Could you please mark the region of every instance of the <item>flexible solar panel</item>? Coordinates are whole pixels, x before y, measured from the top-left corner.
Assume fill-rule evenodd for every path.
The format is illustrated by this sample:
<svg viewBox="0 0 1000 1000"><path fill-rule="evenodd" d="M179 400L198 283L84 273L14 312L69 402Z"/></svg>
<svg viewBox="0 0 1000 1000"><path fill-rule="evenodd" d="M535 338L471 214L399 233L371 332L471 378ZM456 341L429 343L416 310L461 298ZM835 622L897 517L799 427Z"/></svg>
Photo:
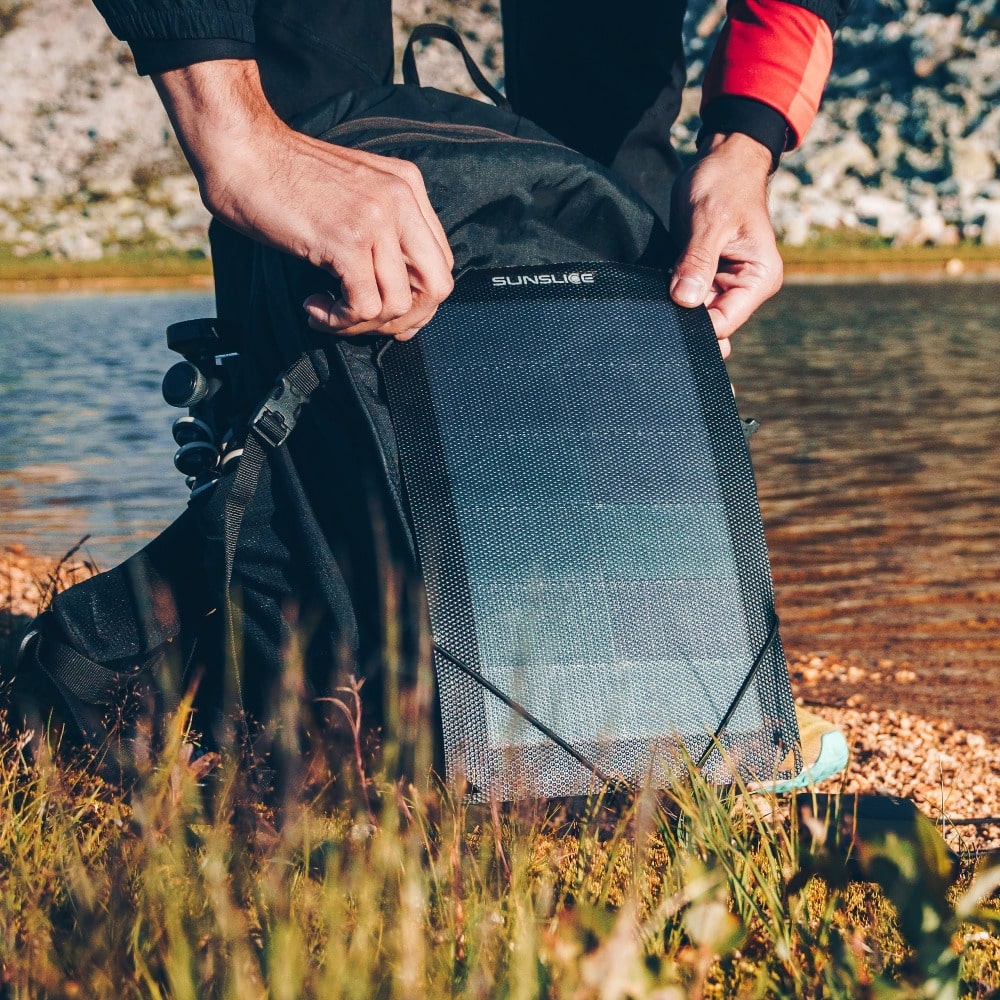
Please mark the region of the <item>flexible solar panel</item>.
<svg viewBox="0 0 1000 1000"><path fill-rule="evenodd" d="M597 264L467 272L450 298L415 339L386 351L382 362L414 531L428 595L448 776L467 779L473 799L576 796L593 792L599 776L665 788L689 757L714 781L772 779L798 738L785 658L775 632L772 585L749 453L708 313L677 309L669 299L667 276L643 268Z"/></svg>

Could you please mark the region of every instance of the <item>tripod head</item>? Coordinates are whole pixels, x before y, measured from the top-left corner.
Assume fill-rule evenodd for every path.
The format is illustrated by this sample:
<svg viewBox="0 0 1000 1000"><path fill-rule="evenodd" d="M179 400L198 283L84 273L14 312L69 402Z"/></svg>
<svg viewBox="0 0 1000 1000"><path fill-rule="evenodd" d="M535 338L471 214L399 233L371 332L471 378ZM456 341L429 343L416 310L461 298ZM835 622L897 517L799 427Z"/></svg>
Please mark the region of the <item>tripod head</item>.
<svg viewBox="0 0 1000 1000"><path fill-rule="evenodd" d="M237 458L242 449L235 447L232 433L234 394L233 387L238 360L239 328L214 317L176 322L167 328L167 346L185 358L171 367L164 376L162 386L163 397L171 406L188 409L188 414L177 419L173 426L173 436L179 447L174 457L175 467L184 474L193 496L214 484L224 467Z"/></svg>

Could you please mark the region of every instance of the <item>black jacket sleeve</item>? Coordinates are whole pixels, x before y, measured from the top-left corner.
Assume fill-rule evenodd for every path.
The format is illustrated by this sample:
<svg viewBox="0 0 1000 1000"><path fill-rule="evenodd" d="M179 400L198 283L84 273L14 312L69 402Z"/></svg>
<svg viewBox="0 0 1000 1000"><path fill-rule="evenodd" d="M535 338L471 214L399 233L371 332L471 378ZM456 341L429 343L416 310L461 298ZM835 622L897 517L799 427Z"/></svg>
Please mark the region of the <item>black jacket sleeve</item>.
<svg viewBox="0 0 1000 1000"><path fill-rule="evenodd" d="M209 59L230 58L252 58L255 39L253 17L255 0L94 0L115 36L130 43L139 73L155 73Z"/></svg>

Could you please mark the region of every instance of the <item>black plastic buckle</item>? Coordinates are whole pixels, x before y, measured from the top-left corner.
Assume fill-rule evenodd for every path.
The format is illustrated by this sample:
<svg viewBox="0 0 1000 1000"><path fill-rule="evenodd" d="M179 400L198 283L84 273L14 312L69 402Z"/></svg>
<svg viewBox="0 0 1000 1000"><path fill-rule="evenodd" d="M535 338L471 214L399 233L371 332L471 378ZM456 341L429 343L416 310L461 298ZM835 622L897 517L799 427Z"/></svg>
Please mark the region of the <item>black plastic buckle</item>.
<svg viewBox="0 0 1000 1000"><path fill-rule="evenodd" d="M285 374L273 387L249 422L249 427L266 446L279 447L284 444L295 425L302 409L309 397L300 391Z"/></svg>

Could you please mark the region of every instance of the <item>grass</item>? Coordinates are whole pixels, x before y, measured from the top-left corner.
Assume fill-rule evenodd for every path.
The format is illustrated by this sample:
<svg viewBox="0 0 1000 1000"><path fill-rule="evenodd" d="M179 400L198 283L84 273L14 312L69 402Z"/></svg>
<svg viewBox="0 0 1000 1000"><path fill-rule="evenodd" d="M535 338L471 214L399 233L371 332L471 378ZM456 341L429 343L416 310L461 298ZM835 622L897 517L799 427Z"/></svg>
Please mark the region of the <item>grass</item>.
<svg viewBox="0 0 1000 1000"><path fill-rule="evenodd" d="M251 757L223 737L220 751L195 755L188 696L153 742L149 726L135 726L127 786L102 777L100 763L0 727L0 995L5 997L226 998L400 998L571 998L575 1000L680 1000L684 998L983 998L1000 996L1000 914L989 905L1000 884L1000 868L955 872L931 823L922 819L906 837L890 832L846 841L852 799L836 799L830 812L808 795L800 811L786 801L708 785L691 765L668 795L611 802L597 796L579 813L538 801L490 808L465 804L461 789L429 776L427 739L403 752L401 721L391 711L380 744L366 742L360 686L350 683L322 702L324 722L302 701L301 660L290 650L273 714L278 721ZM398 759L414 760L416 781L398 777Z"/></svg>
<svg viewBox="0 0 1000 1000"><path fill-rule="evenodd" d="M0 290L15 291L91 285L102 286L154 287L180 283L203 283L213 275L211 261L201 252L168 252L153 250L135 250L93 261L79 261L61 260L42 254L17 257L8 248L0 246Z"/></svg>
<svg viewBox="0 0 1000 1000"><path fill-rule="evenodd" d="M826 268L866 266L938 266L943 267L948 261L957 260L967 265L994 264L1000 263L1000 249L971 242L963 242L954 246L893 246L890 240L862 232L830 230L801 246L782 246L782 255L788 268Z"/></svg>
<svg viewBox="0 0 1000 1000"><path fill-rule="evenodd" d="M305 728L272 742L266 782L235 752L192 759L182 705L159 751L140 754L128 793L73 762L9 734L0 752L0 991L11 997L289 998L541 997L650 1000L689 997L988 997L1000 987L1000 915L983 906L1000 882L997 868L952 885L950 866L932 834L902 840L891 835L856 844L848 869L836 817L822 823L766 798L735 795L708 785L693 771L662 801L647 795L609 812L596 797L579 819L535 802L504 810L465 806L459 790L428 781L413 783L364 766L357 689L340 689L331 732L303 750Z"/></svg>

